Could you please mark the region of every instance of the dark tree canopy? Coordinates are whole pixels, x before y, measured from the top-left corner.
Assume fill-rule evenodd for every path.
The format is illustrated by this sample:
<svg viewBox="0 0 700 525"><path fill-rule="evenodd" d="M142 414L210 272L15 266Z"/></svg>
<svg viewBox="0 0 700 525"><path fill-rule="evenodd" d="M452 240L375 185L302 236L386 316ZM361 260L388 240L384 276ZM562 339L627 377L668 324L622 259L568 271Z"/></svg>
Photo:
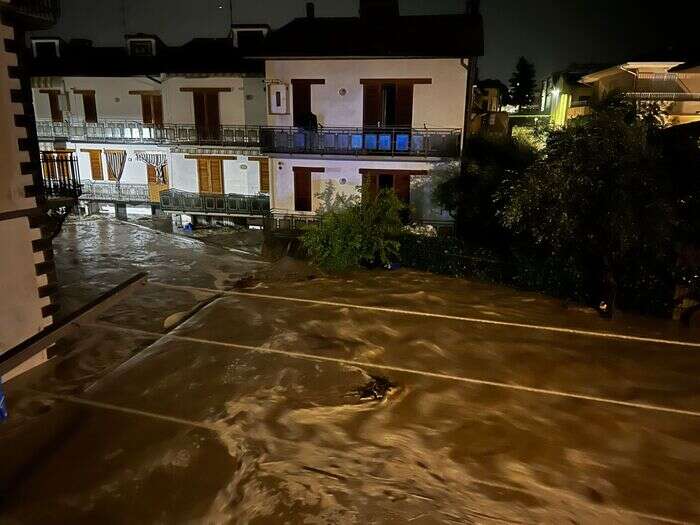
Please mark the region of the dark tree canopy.
<svg viewBox="0 0 700 525"><path fill-rule="evenodd" d="M516 69L513 74L510 80L510 99L512 104L518 107L528 106L534 102L535 80L535 66L524 57L520 57L516 65Z"/></svg>

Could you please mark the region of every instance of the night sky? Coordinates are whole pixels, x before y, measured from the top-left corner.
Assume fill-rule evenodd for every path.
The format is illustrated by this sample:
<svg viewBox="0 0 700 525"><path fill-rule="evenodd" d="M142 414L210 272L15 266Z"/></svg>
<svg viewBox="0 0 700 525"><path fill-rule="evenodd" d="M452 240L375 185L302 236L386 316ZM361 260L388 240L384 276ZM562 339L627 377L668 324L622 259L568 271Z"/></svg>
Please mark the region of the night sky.
<svg viewBox="0 0 700 525"><path fill-rule="evenodd" d="M480 65L480 77L508 80L518 57L524 55L535 63L539 79L571 62L621 62L651 51L664 49L679 35L694 36L696 30L689 28L694 16L688 11L695 2L688 0L676 0L669 9L660 9L657 4L643 0L482 0L482 10L485 20L486 50ZM47 32L67 39L75 37L92 39L96 45L122 45L124 32L156 33L168 44L177 45L197 36L225 36L228 32L229 0L67 0L62 0L63 15L59 24ZM233 0L234 23L262 22L277 27L304 13L306 0ZM456 13L464 10L465 0L400 0L402 14ZM315 0L317 16L357 16L359 0ZM680 28L684 23L688 26L687 32Z"/></svg>

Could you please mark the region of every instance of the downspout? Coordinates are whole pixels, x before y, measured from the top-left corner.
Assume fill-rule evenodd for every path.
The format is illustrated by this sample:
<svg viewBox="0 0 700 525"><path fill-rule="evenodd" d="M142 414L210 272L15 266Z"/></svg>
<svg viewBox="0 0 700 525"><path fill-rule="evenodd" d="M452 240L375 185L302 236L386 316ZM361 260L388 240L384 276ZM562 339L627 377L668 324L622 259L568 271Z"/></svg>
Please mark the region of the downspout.
<svg viewBox="0 0 700 525"><path fill-rule="evenodd" d="M464 120L462 138L462 157L466 153L468 138L470 134L471 117L473 106L473 91L476 73L477 57L470 57L467 65L464 58L460 58L460 63L467 73L467 81L465 99Z"/></svg>

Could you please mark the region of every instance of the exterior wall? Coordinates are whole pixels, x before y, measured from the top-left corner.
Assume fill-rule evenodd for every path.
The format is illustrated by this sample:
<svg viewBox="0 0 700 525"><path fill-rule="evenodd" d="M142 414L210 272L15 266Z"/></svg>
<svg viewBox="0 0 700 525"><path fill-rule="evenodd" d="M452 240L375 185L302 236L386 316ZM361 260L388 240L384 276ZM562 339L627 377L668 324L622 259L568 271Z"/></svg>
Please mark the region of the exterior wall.
<svg viewBox="0 0 700 525"><path fill-rule="evenodd" d="M444 128L463 128L464 108L467 74L457 59L396 59L348 60L266 60L266 79L281 81L289 86L289 115L269 115L268 124L275 126L292 126L293 118L291 112L293 101L291 79L325 79L325 84L311 86L311 105L320 125L330 127L338 126L361 127L363 123L363 88L359 80L363 78L431 78L431 85L414 85L413 127ZM344 97L339 94L341 87L348 91Z"/></svg>
<svg viewBox="0 0 700 525"><path fill-rule="evenodd" d="M427 175L411 176L411 206L415 208L415 218L425 222L451 222L450 216L434 206L431 199L434 177L430 172L438 167L438 163L421 161L410 162L401 160L397 161L373 160L330 160L323 158L276 157L271 159L271 172L272 180L271 203L272 212L280 214L288 213L305 214L310 212L295 212L294 207L294 167L311 167L324 168L324 172L312 172L312 210L317 210L321 203L318 194L325 190L329 181L335 192L347 195L357 194L362 182L361 169L408 170L412 171L423 170L429 171ZM343 184L340 179L346 179Z"/></svg>
<svg viewBox="0 0 700 525"><path fill-rule="evenodd" d="M248 195L254 195L260 193L260 169L259 162L251 160L246 156L237 156L236 160L224 159L223 164L224 186L224 193L234 193ZM179 153L171 153L169 163L172 167L171 174L171 187L179 190L197 193L199 191L198 186L197 161L195 159L187 158L185 154Z"/></svg>
<svg viewBox="0 0 700 525"><path fill-rule="evenodd" d="M231 76L192 78L169 76L160 84L145 77L66 77L52 81L53 89L59 89L68 95L70 102L70 113L64 112L64 119L84 120L83 97L72 90L90 89L95 91L98 120L123 120L142 121L141 96L128 93L132 91L161 91L163 98L163 117L165 123L176 124L194 124L194 109L192 92L181 92L180 88L205 87L229 88L231 92L221 92L219 96L221 125L261 125L266 123L266 104L263 79L259 77L244 78ZM44 88L35 87L32 91L37 119L50 119L51 115L48 95L39 91Z"/></svg>
<svg viewBox="0 0 700 525"><path fill-rule="evenodd" d="M16 34L14 28L0 23L0 160L0 242L3 246L0 267L0 354L15 346L51 323L53 313L49 288L50 280L49 275L53 273L51 242L42 240L41 220L42 216L36 198L27 196L32 188L38 167L38 151L33 133L31 96L27 79L22 80L22 70L15 50L22 46L23 34ZM46 357L45 353L40 353L22 366L22 370L44 361ZM1 380L7 380L21 370L16 369Z"/></svg>

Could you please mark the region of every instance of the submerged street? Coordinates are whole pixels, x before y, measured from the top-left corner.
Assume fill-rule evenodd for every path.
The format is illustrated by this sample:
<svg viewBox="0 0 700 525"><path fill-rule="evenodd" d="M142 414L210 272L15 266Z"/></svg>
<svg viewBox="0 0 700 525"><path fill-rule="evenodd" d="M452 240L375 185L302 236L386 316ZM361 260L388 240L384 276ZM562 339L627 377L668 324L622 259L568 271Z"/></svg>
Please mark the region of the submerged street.
<svg viewBox="0 0 700 525"><path fill-rule="evenodd" d="M51 349L52 360L5 385L10 418L0 425L0 523L683 523L700 521L700 336L669 322L622 315L610 323L588 309L562 305L558 300L490 285L405 270L360 272L340 277L319 276L288 259L272 266L253 255L111 219L68 222L54 243L64 316L141 270L149 272L149 282L128 299ZM386 378L394 386L377 400L358 391L374 378ZM257 270L263 277L236 283Z"/></svg>

